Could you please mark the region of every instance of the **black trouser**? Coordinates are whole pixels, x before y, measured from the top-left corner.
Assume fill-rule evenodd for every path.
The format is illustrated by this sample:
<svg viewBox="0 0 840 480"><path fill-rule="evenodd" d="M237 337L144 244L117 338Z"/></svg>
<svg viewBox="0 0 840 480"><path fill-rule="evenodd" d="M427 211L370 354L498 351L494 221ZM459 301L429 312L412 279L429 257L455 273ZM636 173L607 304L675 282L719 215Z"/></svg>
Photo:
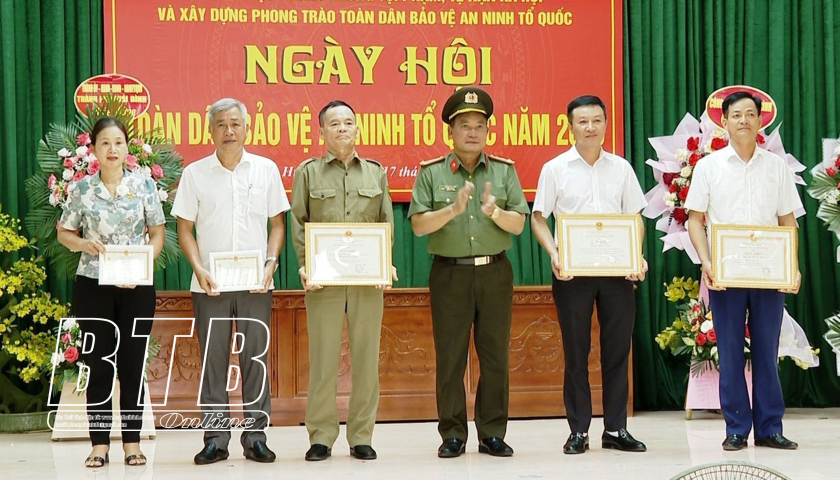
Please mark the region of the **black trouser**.
<svg viewBox="0 0 840 480"><path fill-rule="evenodd" d="M138 286L133 289L127 289L114 286L99 286L97 280L77 275L74 296L74 308L83 337L88 333L94 335L95 341L91 352L80 357L90 369L87 389L88 419L90 423L90 437L93 445L108 445L112 419L112 405L110 397L115 372L119 378L122 443L136 443L140 441L143 408L138 401L145 395L143 385L144 362L148 338L133 335L150 335L153 321L138 321L135 327L135 318L154 318L156 293L153 286ZM84 318L101 318L115 323L119 333L119 340L112 324L104 321L84 320ZM115 351L116 372L112 364L105 359Z"/></svg>
<svg viewBox="0 0 840 480"><path fill-rule="evenodd" d="M472 329L479 362L479 377L475 402L475 423L480 439L505 436L508 417L509 373L509 356L513 286L512 268L508 258L504 258L483 266L455 265L436 260L432 266L429 280L436 359L436 392L439 421L438 431L443 439L452 438L467 440L467 411L464 378Z"/></svg>
<svg viewBox="0 0 840 480"><path fill-rule="evenodd" d="M626 426L628 391L628 362L636 310L633 283L621 277L578 277L568 281L561 281L553 278L552 289L562 334L565 363L564 390L564 401L570 428L573 433L586 433L591 423L592 409L588 364L591 342L591 322L593 304L597 303L600 332L600 354L603 394L604 425L606 431L616 431Z"/></svg>

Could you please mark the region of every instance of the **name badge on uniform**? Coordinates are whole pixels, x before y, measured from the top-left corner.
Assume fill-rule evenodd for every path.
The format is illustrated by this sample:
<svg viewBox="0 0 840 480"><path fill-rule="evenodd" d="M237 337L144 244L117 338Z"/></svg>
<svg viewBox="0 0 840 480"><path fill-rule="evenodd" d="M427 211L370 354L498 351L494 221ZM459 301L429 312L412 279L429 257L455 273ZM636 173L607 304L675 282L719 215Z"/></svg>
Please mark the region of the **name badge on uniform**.
<svg viewBox="0 0 840 480"><path fill-rule="evenodd" d="M439 187L440 191L449 192L457 192L458 190L458 186L456 185L440 185Z"/></svg>

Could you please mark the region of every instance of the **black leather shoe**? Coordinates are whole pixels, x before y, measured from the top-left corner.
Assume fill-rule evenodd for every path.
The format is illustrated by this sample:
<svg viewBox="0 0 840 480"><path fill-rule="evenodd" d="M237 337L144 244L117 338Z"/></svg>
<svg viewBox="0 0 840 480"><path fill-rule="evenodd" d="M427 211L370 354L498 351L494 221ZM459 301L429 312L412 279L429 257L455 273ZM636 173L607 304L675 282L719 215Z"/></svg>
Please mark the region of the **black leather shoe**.
<svg viewBox="0 0 840 480"><path fill-rule="evenodd" d="M764 446L777 449L794 450L798 449L798 444L786 438L779 432L768 437L759 439L755 439L754 444L757 446Z"/></svg>
<svg viewBox="0 0 840 480"><path fill-rule="evenodd" d="M204 447L194 458L194 463L198 465L205 465L210 464L227 459L229 455L227 450L220 449L216 445L211 443L204 446Z"/></svg>
<svg viewBox="0 0 840 480"><path fill-rule="evenodd" d="M438 451L438 457L443 458L453 458L458 457L465 452L465 441L455 438L450 438L444 440Z"/></svg>
<svg viewBox="0 0 840 480"><path fill-rule="evenodd" d="M606 432L602 433L602 448L609 449L615 449L628 452L645 452L646 448L645 444L633 438L625 428L619 429L617 437L611 435Z"/></svg>
<svg viewBox="0 0 840 480"><path fill-rule="evenodd" d="M723 450L728 451L736 451L741 450L747 447L747 441L746 437L737 434L733 434L726 437L726 438L722 444Z"/></svg>
<svg viewBox="0 0 840 480"><path fill-rule="evenodd" d="M512 456L514 452L512 448L504 442L504 440L498 437L491 437L480 440L478 451L481 453L486 453L492 456L504 457L508 457Z"/></svg>
<svg viewBox="0 0 840 480"><path fill-rule="evenodd" d="M589 436L579 432L577 433L571 433L563 447L563 454L580 454L585 453L585 451L589 449Z"/></svg>
<svg viewBox="0 0 840 480"><path fill-rule="evenodd" d="M319 444L313 444L310 448L305 455L305 460L310 461L319 461L324 460L331 456L331 449L325 445Z"/></svg>
<svg viewBox="0 0 840 480"><path fill-rule="evenodd" d="M264 441L256 441L251 448L244 449L244 454L245 458L261 463L270 463L275 461L276 457L275 453L269 449Z"/></svg>
<svg viewBox="0 0 840 480"><path fill-rule="evenodd" d="M358 445L354 447L350 447L350 452L351 456L361 460L374 460L378 457L375 451L370 445Z"/></svg>

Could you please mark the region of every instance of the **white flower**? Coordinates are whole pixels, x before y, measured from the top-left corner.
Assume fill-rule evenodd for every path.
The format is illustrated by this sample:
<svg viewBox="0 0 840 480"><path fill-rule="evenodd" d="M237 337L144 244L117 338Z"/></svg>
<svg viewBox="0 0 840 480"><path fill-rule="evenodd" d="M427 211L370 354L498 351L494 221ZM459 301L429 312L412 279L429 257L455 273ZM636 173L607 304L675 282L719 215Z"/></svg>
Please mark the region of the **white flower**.
<svg viewBox="0 0 840 480"><path fill-rule="evenodd" d="M701 324L700 329L701 333L706 333L714 328L713 323L711 320L706 320Z"/></svg>
<svg viewBox="0 0 840 480"><path fill-rule="evenodd" d="M55 207L58 203L58 199L55 193L51 193L49 198L49 202L51 206Z"/></svg>
<svg viewBox="0 0 840 480"><path fill-rule="evenodd" d="M712 133L713 137L716 138L725 138L727 133L724 129L720 128L715 128Z"/></svg>
<svg viewBox="0 0 840 480"><path fill-rule="evenodd" d="M153 152L152 147L148 144L144 143L142 147L142 150L148 154L152 154Z"/></svg>
<svg viewBox="0 0 840 480"><path fill-rule="evenodd" d="M169 196L165 189L160 188L158 192L158 195L161 202L165 202L168 200Z"/></svg>
<svg viewBox="0 0 840 480"><path fill-rule="evenodd" d="M681 169L680 174L681 177L686 178L690 177L692 175L693 167L689 165L687 165Z"/></svg>
<svg viewBox="0 0 840 480"><path fill-rule="evenodd" d="M86 156L88 152L88 147L84 146L79 146L75 151L76 155L81 156Z"/></svg>
<svg viewBox="0 0 840 480"><path fill-rule="evenodd" d="M62 353L54 352L51 357L51 362L53 366L57 366L61 364L65 359Z"/></svg>
<svg viewBox="0 0 840 480"><path fill-rule="evenodd" d="M63 180L68 181L72 180L74 176L74 172L73 170L68 168L63 171L62 176Z"/></svg>
<svg viewBox="0 0 840 480"><path fill-rule="evenodd" d="M709 154L713 152L712 146L712 142L710 139L710 141L703 145L703 151L707 154Z"/></svg>
<svg viewBox="0 0 840 480"><path fill-rule="evenodd" d="M840 156L840 145L839 145L835 147L832 154L834 158L838 158L836 157Z"/></svg>
<svg viewBox="0 0 840 480"><path fill-rule="evenodd" d="M116 194L119 196L124 196L128 194L129 190L127 186L123 184L121 184L117 186L116 190Z"/></svg>
<svg viewBox="0 0 840 480"><path fill-rule="evenodd" d="M66 318L64 319L63 320L63 325L62 330L64 331L68 331L72 329L76 324L75 318Z"/></svg>
<svg viewBox="0 0 840 480"><path fill-rule="evenodd" d="M672 193L667 193L664 197L664 201L666 205L670 207L674 207L676 203L677 199L677 195Z"/></svg>
<svg viewBox="0 0 840 480"><path fill-rule="evenodd" d="M690 184L690 180L687 178L682 177L678 177L673 181L680 187L688 186Z"/></svg>
<svg viewBox="0 0 840 480"><path fill-rule="evenodd" d="M64 158L69 157L71 156L71 152L66 148L62 148L58 153L58 156Z"/></svg>
<svg viewBox="0 0 840 480"><path fill-rule="evenodd" d="M139 171L142 175L149 177L151 177L151 171L150 167L146 166L144 166L140 168Z"/></svg>
<svg viewBox="0 0 840 480"><path fill-rule="evenodd" d="M690 155L690 153L687 149L679 148L676 151L675 155L677 159L678 160L682 163L685 163L688 159Z"/></svg>

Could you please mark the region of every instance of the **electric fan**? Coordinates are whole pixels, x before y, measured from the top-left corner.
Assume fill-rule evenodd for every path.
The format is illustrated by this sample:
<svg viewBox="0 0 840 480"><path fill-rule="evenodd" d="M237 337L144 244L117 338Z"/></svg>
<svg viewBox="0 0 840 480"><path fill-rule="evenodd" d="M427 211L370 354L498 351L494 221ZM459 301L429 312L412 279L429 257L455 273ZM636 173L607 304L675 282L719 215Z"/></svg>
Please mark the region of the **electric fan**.
<svg viewBox="0 0 840 480"><path fill-rule="evenodd" d="M694 467L675 476L670 480L790 480L790 478L780 473L766 467L746 462L734 461L712 463Z"/></svg>

